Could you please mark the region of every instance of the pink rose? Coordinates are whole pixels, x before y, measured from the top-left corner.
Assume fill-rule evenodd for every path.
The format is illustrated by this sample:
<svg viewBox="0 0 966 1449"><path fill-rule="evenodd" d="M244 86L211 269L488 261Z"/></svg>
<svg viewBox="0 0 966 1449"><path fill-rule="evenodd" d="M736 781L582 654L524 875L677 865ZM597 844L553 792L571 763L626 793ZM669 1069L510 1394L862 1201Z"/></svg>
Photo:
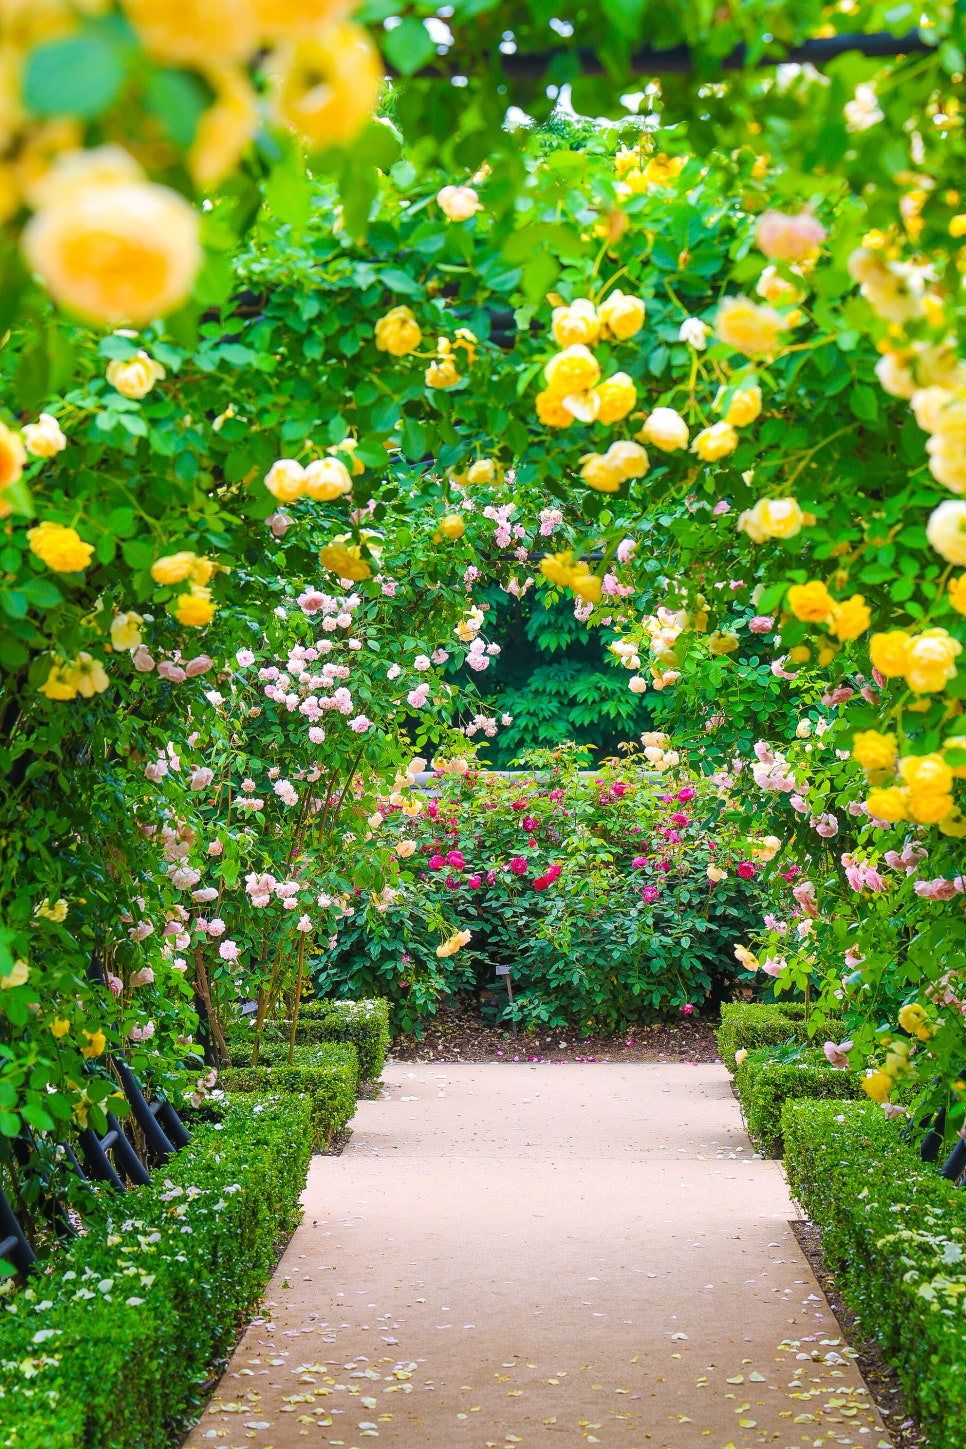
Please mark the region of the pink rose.
<svg viewBox="0 0 966 1449"><path fill-rule="evenodd" d="M652 904L658 900L660 892L657 886L649 885L642 888L641 894L643 901L648 904Z"/></svg>
<svg viewBox="0 0 966 1449"><path fill-rule="evenodd" d="M848 1069L848 1053L852 1047L852 1041L846 1041L839 1045L827 1040L823 1049L827 1059L833 1068L840 1070Z"/></svg>
<svg viewBox="0 0 966 1449"><path fill-rule="evenodd" d="M751 632L760 635L769 633L772 629L774 625L774 618L771 616L760 616L756 615L749 620L748 627Z"/></svg>
<svg viewBox="0 0 966 1449"><path fill-rule="evenodd" d="M446 856L446 861L454 870L461 870L465 869L465 861L462 853L458 850L450 850Z"/></svg>
<svg viewBox="0 0 966 1449"><path fill-rule="evenodd" d="M744 880L752 880L755 874L755 867L751 862L743 861L738 864L736 868L736 872L739 877Z"/></svg>
<svg viewBox="0 0 966 1449"><path fill-rule="evenodd" d="M446 865L446 857L438 853L431 856L428 863L429 869L436 871L443 869Z"/></svg>
<svg viewBox="0 0 966 1449"><path fill-rule="evenodd" d="M171 682L180 683L186 679L186 671L182 668L169 660L163 660L158 666L158 672L159 676Z"/></svg>
<svg viewBox="0 0 966 1449"><path fill-rule="evenodd" d="M520 855L511 859L509 863L510 870L517 875L521 875L526 874L528 867L526 859Z"/></svg>
<svg viewBox="0 0 966 1449"><path fill-rule="evenodd" d="M155 660L146 647L142 643L132 656L132 661L137 672L151 672L155 667Z"/></svg>
<svg viewBox="0 0 966 1449"><path fill-rule="evenodd" d="M483 883L483 877L479 874L474 874L466 878L466 883L469 888L474 891L480 889Z"/></svg>
<svg viewBox="0 0 966 1449"><path fill-rule="evenodd" d="M202 654L190 660L185 666L185 670L188 677L196 677L210 670L213 666L213 661L209 655Z"/></svg>

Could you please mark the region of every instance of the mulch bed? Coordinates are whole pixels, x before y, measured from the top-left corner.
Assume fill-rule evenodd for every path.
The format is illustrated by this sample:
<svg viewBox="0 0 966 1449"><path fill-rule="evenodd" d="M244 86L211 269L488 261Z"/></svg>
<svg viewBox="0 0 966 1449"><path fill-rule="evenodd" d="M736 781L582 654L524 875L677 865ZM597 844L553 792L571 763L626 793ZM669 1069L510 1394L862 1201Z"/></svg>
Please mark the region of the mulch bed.
<svg viewBox="0 0 966 1449"><path fill-rule="evenodd" d="M878 1344L867 1337L853 1312L849 1309L837 1287L835 1277L825 1262L820 1228L808 1221L793 1221L790 1225L831 1307L844 1338L857 1352L857 1365L891 1435L895 1449L928 1449L927 1441L912 1417L895 1370L886 1361Z"/></svg>
<svg viewBox="0 0 966 1449"><path fill-rule="evenodd" d="M399 1036L393 1042L389 1060L416 1062L464 1062L468 1063L517 1061L602 1062L716 1062L719 1058L712 1019L693 1015L681 1018L679 1023L635 1026L616 1033L582 1036L578 1031L543 1028L528 1032L520 1028L515 1037L508 1027L488 1024L470 1005L442 1006L420 1039Z"/></svg>

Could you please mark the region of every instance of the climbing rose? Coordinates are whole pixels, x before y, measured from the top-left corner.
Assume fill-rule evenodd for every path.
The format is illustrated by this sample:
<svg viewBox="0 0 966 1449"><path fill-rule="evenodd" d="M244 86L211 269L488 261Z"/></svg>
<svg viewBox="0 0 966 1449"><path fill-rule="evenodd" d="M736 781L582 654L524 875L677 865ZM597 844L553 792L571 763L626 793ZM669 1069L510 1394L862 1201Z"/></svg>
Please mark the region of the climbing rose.
<svg viewBox="0 0 966 1449"><path fill-rule="evenodd" d="M736 873L741 879L748 880L752 879L755 873L755 869L752 863L743 861L739 863L736 869Z"/></svg>

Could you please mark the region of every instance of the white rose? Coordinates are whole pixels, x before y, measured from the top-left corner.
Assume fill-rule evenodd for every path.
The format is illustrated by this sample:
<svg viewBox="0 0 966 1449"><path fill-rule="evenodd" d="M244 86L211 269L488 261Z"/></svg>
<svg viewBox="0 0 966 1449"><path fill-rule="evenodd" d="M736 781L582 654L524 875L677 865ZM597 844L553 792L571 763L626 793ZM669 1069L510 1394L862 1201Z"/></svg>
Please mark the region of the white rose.
<svg viewBox="0 0 966 1449"><path fill-rule="evenodd" d="M681 415L670 407L658 407L651 412L644 423L641 433L646 440L663 451L668 452L687 448L689 440L689 433L687 424Z"/></svg>
<svg viewBox="0 0 966 1449"><path fill-rule="evenodd" d="M447 219L456 222L466 221L482 208L477 192L472 187L448 185L442 188L437 195L436 200Z"/></svg>
<svg viewBox="0 0 966 1449"><path fill-rule="evenodd" d="M697 350L704 350L707 345L707 339L712 329L709 325L697 318L689 317L681 324L678 335L678 340L686 343Z"/></svg>

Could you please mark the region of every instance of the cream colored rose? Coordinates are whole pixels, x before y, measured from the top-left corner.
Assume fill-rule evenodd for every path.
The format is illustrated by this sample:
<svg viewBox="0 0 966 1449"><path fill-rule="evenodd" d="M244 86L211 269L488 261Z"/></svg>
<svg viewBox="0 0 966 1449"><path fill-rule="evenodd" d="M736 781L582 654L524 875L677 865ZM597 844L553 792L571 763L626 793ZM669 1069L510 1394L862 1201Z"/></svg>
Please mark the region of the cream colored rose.
<svg viewBox="0 0 966 1449"><path fill-rule="evenodd" d="M598 314L604 335L620 340L627 340L641 330L645 319L645 304L643 300L633 295L625 295L619 290L615 290L601 303Z"/></svg>
<svg viewBox="0 0 966 1449"><path fill-rule="evenodd" d="M678 334L678 340L686 343L696 350L704 350L707 346L708 338L712 330L709 324L700 319L693 317L688 317L680 326Z"/></svg>
<svg viewBox="0 0 966 1449"><path fill-rule="evenodd" d="M724 421L735 427L746 426L758 418L762 409L762 397L760 389L756 384L735 391L724 415ZM716 407L723 401L725 389L719 391Z"/></svg>
<svg viewBox="0 0 966 1449"><path fill-rule="evenodd" d="M931 514L926 529L928 543L948 562L959 565L966 565L966 502L949 500L940 504Z"/></svg>
<svg viewBox="0 0 966 1449"><path fill-rule="evenodd" d="M454 222L461 222L469 219L478 211L483 209L476 190L470 186L447 185L437 193L436 200L447 219Z"/></svg>
<svg viewBox="0 0 966 1449"><path fill-rule="evenodd" d="M786 323L779 313L769 306L761 306L744 296L730 296L722 299L719 305L715 322L715 333L721 341L738 351L751 356L769 354L775 351L781 339Z"/></svg>
<svg viewBox="0 0 966 1449"><path fill-rule="evenodd" d="M731 454L737 446L739 439L735 428L728 422L722 421L704 429L696 436L691 445L691 449L702 461L709 462L716 461Z"/></svg>
<svg viewBox="0 0 966 1449"><path fill-rule="evenodd" d="M106 370L106 379L118 393L131 399L140 400L151 391L157 382L165 377L165 368L143 351L138 351L133 358L123 360L115 359L110 362Z"/></svg>
<svg viewBox="0 0 966 1449"><path fill-rule="evenodd" d="M753 542L760 543L770 538L791 538L799 533L805 521L805 516L795 498L764 498L759 500L751 510L744 511L737 520L737 529L746 533Z"/></svg>
<svg viewBox="0 0 966 1449"><path fill-rule="evenodd" d="M688 426L682 416L670 407L658 407L649 414L641 430L640 436L661 450L667 452L683 449L688 446L689 438Z"/></svg>
<svg viewBox="0 0 966 1449"><path fill-rule="evenodd" d="M417 844L413 839L403 838L396 843L396 855L403 859L408 859L417 851Z"/></svg>
<svg viewBox="0 0 966 1449"><path fill-rule="evenodd" d="M75 166L63 186L57 186L57 177L45 178L44 193L53 198L36 212L24 230L21 243L28 263L57 303L92 321L111 324L124 320L143 325L176 309L188 296L202 259L198 214L178 193L140 178L96 180L96 162L89 167L86 180L82 168Z"/></svg>
<svg viewBox="0 0 966 1449"><path fill-rule="evenodd" d="M621 481L644 476L648 470L648 457L646 451L639 443L628 440L620 440L610 445L604 457L606 462Z"/></svg>
<svg viewBox="0 0 966 1449"><path fill-rule="evenodd" d="M628 681L628 687L630 691L635 694L641 694L647 691L648 685L647 679L639 675L635 674Z"/></svg>
<svg viewBox="0 0 966 1449"><path fill-rule="evenodd" d="M940 434L932 437L927 441L927 451L930 456L929 466L932 476L939 482L957 494L966 493L966 453L960 440Z"/></svg>
<svg viewBox="0 0 966 1449"><path fill-rule="evenodd" d="M133 652L139 648L142 642L140 626L143 622L142 616L133 612L118 613L113 619L110 628L111 643L116 650Z"/></svg>
<svg viewBox="0 0 966 1449"><path fill-rule="evenodd" d="M48 458L55 455L66 447L67 439L55 418L49 413L41 412L36 423L26 425L22 431L22 439L28 453L35 457Z"/></svg>
<svg viewBox="0 0 966 1449"><path fill-rule="evenodd" d="M950 438L954 438L961 444L966 443L966 390L952 389L942 386L935 385L914 391L911 400L912 409L917 422L922 429L930 433L940 433Z"/></svg>
<svg viewBox="0 0 966 1449"><path fill-rule="evenodd" d="M350 492L352 488L352 479L346 466L342 461L333 456L311 462L304 470L304 492L310 498L316 501L330 501Z"/></svg>
<svg viewBox="0 0 966 1449"><path fill-rule="evenodd" d="M756 293L766 302L774 306L795 306L803 300L805 295L805 287L800 288L780 274L774 265L769 265L763 271L756 285ZM797 273L798 269L793 269Z"/></svg>
<svg viewBox="0 0 966 1449"><path fill-rule="evenodd" d="M565 349L571 346L593 344L600 338L600 326L597 311L593 302L585 298L577 298L570 305L555 307L552 314L551 333L558 346Z"/></svg>
<svg viewBox="0 0 966 1449"><path fill-rule="evenodd" d="M292 459L282 459L275 462L264 480L266 488L281 504L289 503L298 499L305 491L306 473L301 464Z"/></svg>

